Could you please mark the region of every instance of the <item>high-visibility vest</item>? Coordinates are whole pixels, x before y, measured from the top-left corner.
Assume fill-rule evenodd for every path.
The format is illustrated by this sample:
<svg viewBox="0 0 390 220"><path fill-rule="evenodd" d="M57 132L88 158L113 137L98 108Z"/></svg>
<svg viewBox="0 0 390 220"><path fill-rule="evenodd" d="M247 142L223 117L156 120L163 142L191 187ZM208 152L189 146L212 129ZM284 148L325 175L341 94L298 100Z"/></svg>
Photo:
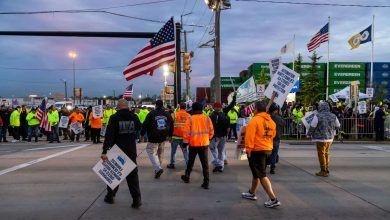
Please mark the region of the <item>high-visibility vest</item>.
<svg viewBox="0 0 390 220"><path fill-rule="evenodd" d="M58 124L59 120L59 115L57 110L55 110L51 112L50 110L48 113L47 113L49 121L51 126L53 126L57 124Z"/></svg>
<svg viewBox="0 0 390 220"><path fill-rule="evenodd" d="M230 119L230 124L236 124L238 119L238 114L234 111L230 111L228 112L228 116Z"/></svg>
<svg viewBox="0 0 390 220"><path fill-rule="evenodd" d="M14 127L20 127L20 112L17 110L15 110L11 113L10 118L10 125Z"/></svg>
<svg viewBox="0 0 390 220"><path fill-rule="evenodd" d="M91 128L98 129L102 127L102 121L101 117L97 118L94 118L92 113L91 115L90 113L89 118L89 120Z"/></svg>
<svg viewBox="0 0 390 220"><path fill-rule="evenodd" d="M116 110L114 109L106 109L108 110L104 110L103 115L103 124L108 124L109 120L111 116L112 115L116 113Z"/></svg>
<svg viewBox="0 0 390 220"><path fill-rule="evenodd" d="M78 122L82 123L84 120L84 116L80 113L73 112L73 113L68 116L68 117L70 120L70 121L72 124Z"/></svg>
<svg viewBox="0 0 390 220"><path fill-rule="evenodd" d="M173 138L178 139L182 139L183 137L183 129L186 122L191 116L192 115L188 114L185 110L180 110L175 113L174 129L173 134L174 135Z"/></svg>
<svg viewBox="0 0 390 220"><path fill-rule="evenodd" d="M183 141L184 143L188 143L192 147L202 147L207 146L210 144L210 140L214 135L214 130L213 125L211 119L207 116L203 114L195 114L190 117L189 120L187 120L185 125L183 129Z"/></svg>
<svg viewBox="0 0 390 220"><path fill-rule="evenodd" d="M37 119L36 118L36 113L31 112L27 114L26 120L28 121L28 125L31 126L39 125L40 123L41 122Z"/></svg>

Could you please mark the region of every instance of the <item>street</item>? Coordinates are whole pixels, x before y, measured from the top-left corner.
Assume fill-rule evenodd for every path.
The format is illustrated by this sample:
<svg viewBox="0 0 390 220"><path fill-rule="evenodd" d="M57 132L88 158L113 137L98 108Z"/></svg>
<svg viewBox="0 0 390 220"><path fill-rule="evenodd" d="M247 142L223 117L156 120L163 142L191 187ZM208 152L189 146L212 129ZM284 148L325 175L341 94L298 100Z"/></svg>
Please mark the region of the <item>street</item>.
<svg viewBox="0 0 390 220"><path fill-rule="evenodd" d="M260 198L256 201L242 200L241 192L247 191L251 180L251 175L247 162L235 160L235 146L232 142L227 145L229 162L223 173L210 174L210 190L205 190L200 187L202 181L200 164L197 158L190 184L182 183L179 176L183 174L184 164L180 151L177 155L179 162L174 170L164 169L165 171L159 180L155 180L150 162L145 151L146 143L138 144L140 185L142 193L143 205L138 211L130 208L131 198L126 184L122 182L114 205L104 204L105 185L92 171L93 165L97 162L101 152L101 145L93 145L82 143L41 144L19 143L0 144L0 219L260 219L390 219L390 213L390 144L334 144L331 150L331 175L327 178L316 177L314 173L318 171L318 162L314 145L298 145L283 143L280 150L280 159L275 175L270 176L273 186L278 198L282 203L281 207L274 209L264 208L265 194L260 187L256 195ZM165 167L170 153L170 146L165 145Z"/></svg>

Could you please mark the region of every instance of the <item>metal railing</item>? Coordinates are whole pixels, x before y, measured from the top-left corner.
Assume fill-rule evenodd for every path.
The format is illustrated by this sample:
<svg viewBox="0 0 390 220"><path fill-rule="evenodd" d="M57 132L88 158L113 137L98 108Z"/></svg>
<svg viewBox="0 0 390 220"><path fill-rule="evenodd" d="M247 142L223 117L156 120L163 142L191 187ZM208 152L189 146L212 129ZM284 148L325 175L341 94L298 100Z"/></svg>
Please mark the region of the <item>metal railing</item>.
<svg viewBox="0 0 390 220"><path fill-rule="evenodd" d="M340 129L337 131L339 138L350 140L363 139L375 139L375 124L373 118L338 118L341 125ZM306 130L305 126L301 123L296 123L294 118L284 118L285 124L282 135L284 139L295 139L300 140L306 137ZM385 139L390 139L390 114L385 121Z"/></svg>

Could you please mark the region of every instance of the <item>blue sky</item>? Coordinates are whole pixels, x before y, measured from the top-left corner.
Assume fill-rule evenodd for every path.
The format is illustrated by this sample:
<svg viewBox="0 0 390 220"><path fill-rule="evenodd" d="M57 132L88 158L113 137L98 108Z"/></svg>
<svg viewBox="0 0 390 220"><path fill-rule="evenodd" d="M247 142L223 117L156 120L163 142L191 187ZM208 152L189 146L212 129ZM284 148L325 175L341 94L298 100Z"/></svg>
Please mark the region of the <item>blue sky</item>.
<svg viewBox="0 0 390 220"><path fill-rule="evenodd" d="M296 35L296 54L300 51L307 62L309 54L305 46L312 36L327 22L328 16L331 16L331 48L330 57L332 61L370 61L371 53L371 46L366 44L355 50L351 51L347 42L350 37L371 24L373 14L375 14L375 61L390 61L390 30L388 9L371 8L313 6L274 4L236 1L232 0L232 9L222 12L221 25L221 71L223 76L237 76L240 71L247 68L252 62L266 62L277 54L281 47ZM76 68L116 67L111 69L85 70L76 70L77 87L82 87L86 96L112 95L114 89L119 95L129 83L123 78L122 71L128 63L147 42L147 39L76 38L54 37L32 37L0 36L0 97L22 97L30 94L47 95L63 91L63 83L59 80L64 79L69 82L68 93L71 91L73 74L71 70L45 71L13 70L8 68L51 69L65 69L72 68L72 62L67 53L73 50L77 52ZM39 30L44 31L122 31L157 32L162 24L98 13L90 13L72 14L56 13L54 14L24 15L0 15L0 30L29 31ZM206 6L203 0L174 0L174 1L148 5L110 9L109 11L132 16L164 21L174 16L176 21L180 21L180 14L191 12L192 14L183 18L184 23L209 26L212 13ZM58 1L54 0L1 0L0 5L0 12L17 11L32 11L99 8L154 1L152 0L126 0L107 1L85 0L81 1L75 0ZM196 47L212 38L208 32L214 28L198 28L186 27L188 31L195 30L188 37L189 50L196 51L192 63L191 84L193 94L196 86L208 86L213 74L213 49ZM158 94L163 85L163 76L161 71L156 71L153 77L143 76L131 81L134 85L135 95L141 94ZM387 0L368 1L358 0L319 0L311 2L332 3L389 5ZM326 45L322 45L317 51L326 62ZM283 60L289 63L292 59L292 55L284 55ZM174 76L168 76L171 84ZM185 82L183 78L183 88L185 88Z"/></svg>

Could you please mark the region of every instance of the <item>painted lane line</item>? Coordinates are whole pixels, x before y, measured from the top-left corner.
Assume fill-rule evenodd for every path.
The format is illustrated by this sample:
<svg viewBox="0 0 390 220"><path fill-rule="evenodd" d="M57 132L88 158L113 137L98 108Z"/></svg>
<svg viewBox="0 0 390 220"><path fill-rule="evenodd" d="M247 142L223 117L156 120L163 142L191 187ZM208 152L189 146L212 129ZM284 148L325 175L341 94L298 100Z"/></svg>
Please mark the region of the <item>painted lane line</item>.
<svg viewBox="0 0 390 220"><path fill-rule="evenodd" d="M369 149L381 151L390 153L390 149L387 149L383 147L379 146L367 145L369 146L364 146L364 147Z"/></svg>
<svg viewBox="0 0 390 220"><path fill-rule="evenodd" d="M25 163L17 165L13 167L3 170L0 171L0 176L8 173L14 171L24 168L37 163L50 159L55 157L60 156L73 151L81 149L90 145L91 144L83 144L81 146L63 151L57 153L41 158Z"/></svg>
<svg viewBox="0 0 390 220"><path fill-rule="evenodd" d="M31 151L42 150L49 149L64 148L76 146L80 146L78 145L64 145L62 146L57 146L49 147L33 148L27 149L22 151Z"/></svg>

